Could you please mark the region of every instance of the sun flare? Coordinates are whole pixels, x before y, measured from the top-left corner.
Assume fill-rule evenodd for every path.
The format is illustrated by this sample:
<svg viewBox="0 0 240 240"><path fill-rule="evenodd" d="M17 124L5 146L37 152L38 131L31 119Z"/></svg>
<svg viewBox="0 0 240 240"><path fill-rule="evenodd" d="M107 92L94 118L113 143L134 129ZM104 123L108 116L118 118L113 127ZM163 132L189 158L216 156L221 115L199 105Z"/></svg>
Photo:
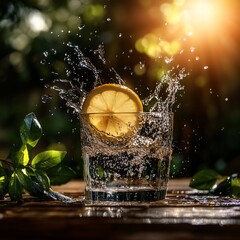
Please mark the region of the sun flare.
<svg viewBox="0 0 240 240"><path fill-rule="evenodd" d="M195 34L200 34L204 32L208 32L215 33L221 30L221 28L225 26L224 25L225 19L227 16L223 9L223 5L222 1L211 0L196 0L192 1L188 1L185 6L185 8L183 11L183 23L187 26L191 26Z"/></svg>

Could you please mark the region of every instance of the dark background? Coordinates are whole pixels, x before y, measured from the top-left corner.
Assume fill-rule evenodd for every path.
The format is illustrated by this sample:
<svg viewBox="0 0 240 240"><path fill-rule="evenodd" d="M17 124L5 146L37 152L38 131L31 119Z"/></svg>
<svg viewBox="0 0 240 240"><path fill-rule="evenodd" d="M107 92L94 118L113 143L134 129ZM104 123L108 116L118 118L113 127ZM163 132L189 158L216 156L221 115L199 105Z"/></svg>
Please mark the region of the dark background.
<svg viewBox="0 0 240 240"><path fill-rule="evenodd" d="M213 7L210 16L205 14L207 9L194 10L191 1L129 0L101 0L65 0L57 1L41 0L37 1L25 0L20 1L4 0L0 4L0 158L6 158L9 150L19 134L19 127L26 114L33 111L38 118L43 128L44 134L38 146L39 151L46 148L64 149L68 151L67 163L78 171L78 176L82 178L82 168L78 119L55 92L50 92L48 86L53 83L53 72L58 73L62 77L66 76L66 64L63 60L64 54L70 51L66 44L70 41L78 46L91 60L96 67L104 72L112 68L126 81L128 86L133 89L137 87L139 95L143 98L153 89L157 81L161 80L162 73L174 67L173 73L184 67L189 74L181 82L184 89L179 91L174 109L174 155L171 172L174 177L189 177L201 168L210 167L224 174L239 172L240 168L240 78L239 43L240 39L239 28L239 0L209 0ZM93 52L100 44L104 46L106 63L102 63ZM44 102L41 98L46 94L51 94L52 98ZM190 12L190 18L186 19L182 14L184 10ZM172 55L175 59L167 65L165 58L171 58ZM46 59L44 55L50 55L46 64L42 64ZM173 42L177 44L176 48L169 47Z"/></svg>

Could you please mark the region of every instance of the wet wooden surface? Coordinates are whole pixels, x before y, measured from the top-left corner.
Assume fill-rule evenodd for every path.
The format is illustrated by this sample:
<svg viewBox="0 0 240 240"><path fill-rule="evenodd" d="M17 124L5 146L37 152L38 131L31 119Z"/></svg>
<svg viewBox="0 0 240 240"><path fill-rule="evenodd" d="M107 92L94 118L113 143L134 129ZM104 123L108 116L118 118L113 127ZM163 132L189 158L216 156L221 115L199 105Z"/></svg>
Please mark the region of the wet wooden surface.
<svg viewBox="0 0 240 240"><path fill-rule="evenodd" d="M194 191L188 187L189 179L170 180L168 192L166 199L153 203L145 205L140 203L138 206L116 206L112 205L102 206L87 206L82 204L84 184L80 181L73 181L65 185L53 188L55 190L75 199L77 202L68 204L52 200L40 200L24 194L24 201L21 205L10 201L7 197L0 201L0 240L9 239L121 239L125 240L154 239L210 239L240 239L240 199L234 199L227 197L220 197L208 196L203 192Z"/></svg>

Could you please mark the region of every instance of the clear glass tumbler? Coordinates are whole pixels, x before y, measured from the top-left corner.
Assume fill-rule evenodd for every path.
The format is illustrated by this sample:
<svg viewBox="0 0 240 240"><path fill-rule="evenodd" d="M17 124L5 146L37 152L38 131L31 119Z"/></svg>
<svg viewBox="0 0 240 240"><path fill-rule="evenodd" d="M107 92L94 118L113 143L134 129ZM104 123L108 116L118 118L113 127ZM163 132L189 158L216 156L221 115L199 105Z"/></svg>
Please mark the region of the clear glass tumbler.
<svg viewBox="0 0 240 240"><path fill-rule="evenodd" d="M80 115L81 127L81 143L84 166L85 196L85 202L92 204L96 203L99 204L109 202L114 202L121 203L121 202L133 204L139 202L149 202L164 199L166 194L169 175L170 164L172 152L173 114L165 114L154 112L142 112L140 113L115 113L103 114L99 113L83 114ZM114 117L115 114L121 119L136 118L136 126L128 125L129 130L127 135L115 137L107 134L95 128L88 119L99 117Z"/></svg>

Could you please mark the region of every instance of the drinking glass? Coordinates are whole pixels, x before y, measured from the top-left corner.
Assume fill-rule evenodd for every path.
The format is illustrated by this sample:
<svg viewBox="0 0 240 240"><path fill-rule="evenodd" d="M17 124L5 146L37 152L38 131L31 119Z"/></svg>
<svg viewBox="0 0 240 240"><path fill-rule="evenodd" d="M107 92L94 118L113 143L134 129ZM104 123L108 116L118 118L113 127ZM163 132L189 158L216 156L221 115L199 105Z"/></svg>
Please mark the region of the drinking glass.
<svg viewBox="0 0 240 240"><path fill-rule="evenodd" d="M173 117L173 113L143 112L137 113L98 113L80 114L81 128L81 144L84 168L85 194L85 203L88 204L128 203L132 205L141 202L150 202L162 199L166 196L172 150ZM90 118L103 117L109 118L117 116L121 119L136 118L135 125L129 124L127 134L115 137L98 130L91 123Z"/></svg>

